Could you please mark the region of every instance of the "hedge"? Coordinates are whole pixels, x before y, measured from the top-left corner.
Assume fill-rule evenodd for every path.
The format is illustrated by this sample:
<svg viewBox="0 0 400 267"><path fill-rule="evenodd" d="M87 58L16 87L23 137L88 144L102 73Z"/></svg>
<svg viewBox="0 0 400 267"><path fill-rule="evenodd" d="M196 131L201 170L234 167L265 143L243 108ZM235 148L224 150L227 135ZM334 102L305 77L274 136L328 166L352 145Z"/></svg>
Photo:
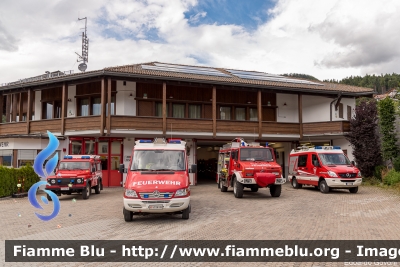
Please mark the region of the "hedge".
<svg viewBox="0 0 400 267"><path fill-rule="evenodd" d="M40 177L35 173L33 167L28 165L17 169L13 168L8 168L0 165L0 197L10 196L14 193L18 193L18 184L21 184L20 192L27 192L34 183L40 181Z"/></svg>

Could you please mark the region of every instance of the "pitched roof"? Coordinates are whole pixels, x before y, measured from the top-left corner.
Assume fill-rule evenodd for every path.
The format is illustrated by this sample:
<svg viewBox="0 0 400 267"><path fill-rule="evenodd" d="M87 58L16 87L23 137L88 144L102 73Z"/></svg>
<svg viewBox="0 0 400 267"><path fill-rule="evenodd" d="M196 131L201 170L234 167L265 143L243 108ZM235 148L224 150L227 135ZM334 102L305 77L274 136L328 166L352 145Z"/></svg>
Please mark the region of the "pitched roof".
<svg viewBox="0 0 400 267"><path fill-rule="evenodd" d="M144 63L111 67L107 67L103 69L72 74L59 72L58 76L41 75L0 86L0 90L18 88L22 86L31 86L53 82L68 81L80 78L97 76L102 74L116 76L126 75L136 77L146 77L172 80L176 79L179 80L217 84L229 84L235 86L244 86L255 87L276 88L285 89L291 91L309 91L331 93L341 92L345 94L354 95L366 95L374 93L373 89L369 88L352 86L343 84L314 81L271 74L261 72L197 66L156 62Z"/></svg>
<svg viewBox="0 0 400 267"><path fill-rule="evenodd" d="M383 94L374 95L374 98L377 100L381 100L387 97L393 97L398 93L396 88L392 88L392 89Z"/></svg>

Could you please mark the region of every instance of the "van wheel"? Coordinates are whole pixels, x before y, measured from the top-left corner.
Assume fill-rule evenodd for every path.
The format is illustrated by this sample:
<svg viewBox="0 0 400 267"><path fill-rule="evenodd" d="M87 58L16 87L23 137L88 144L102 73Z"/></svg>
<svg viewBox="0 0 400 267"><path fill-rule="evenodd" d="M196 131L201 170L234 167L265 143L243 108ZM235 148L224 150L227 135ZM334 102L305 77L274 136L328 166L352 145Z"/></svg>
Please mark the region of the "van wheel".
<svg viewBox="0 0 400 267"><path fill-rule="evenodd" d="M124 208L123 209L124 220L127 222L132 221L133 216L133 212L129 211Z"/></svg>
<svg viewBox="0 0 400 267"><path fill-rule="evenodd" d="M258 189L260 188L256 187L251 187L251 191L254 192L258 192Z"/></svg>
<svg viewBox="0 0 400 267"><path fill-rule="evenodd" d="M298 189L302 188L302 185L297 182L296 178L292 178L292 184L293 188Z"/></svg>
<svg viewBox="0 0 400 267"><path fill-rule="evenodd" d="M228 187L227 189L227 187L223 185L223 182L220 178L219 183L219 185L221 192L227 192Z"/></svg>
<svg viewBox="0 0 400 267"><path fill-rule="evenodd" d="M94 187L95 191L95 194L100 194L101 190L100 192L101 189L100 184L100 180L98 180L98 184Z"/></svg>
<svg viewBox="0 0 400 267"><path fill-rule="evenodd" d="M328 193L330 190L325 180L321 180L319 184L319 188L322 194L323 193Z"/></svg>
<svg viewBox="0 0 400 267"><path fill-rule="evenodd" d="M237 181L236 176L234 179L233 186L234 196L237 198L242 198L243 196L243 185Z"/></svg>
<svg viewBox="0 0 400 267"><path fill-rule="evenodd" d="M91 188L89 183L88 182L85 188L86 189L83 189L82 193L83 199L89 199L91 192Z"/></svg>
<svg viewBox="0 0 400 267"><path fill-rule="evenodd" d="M281 189L282 189L281 185L271 185L270 188L270 193L272 197L279 197L281 194Z"/></svg>
<svg viewBox="0 0 400 267"><path fill-rule="evenodd" d="M182 215L182 219L186 219L185 220L189 219L189 215L191 210L190 205L189 203L189 206L185 209L183 210Z"/></svg>
<svg viewBox="0 0 400 267"><path fill-rule="evenodd" d="M354 188L349 188L350 193L357 193L358 191L358 187L352 187Z"/></svg>
<svg viewBox="0 0 400 267"><path fill-rule="evenodd" d="M103 186L101 178L100 181L100 190L103 190Z"/></svg>

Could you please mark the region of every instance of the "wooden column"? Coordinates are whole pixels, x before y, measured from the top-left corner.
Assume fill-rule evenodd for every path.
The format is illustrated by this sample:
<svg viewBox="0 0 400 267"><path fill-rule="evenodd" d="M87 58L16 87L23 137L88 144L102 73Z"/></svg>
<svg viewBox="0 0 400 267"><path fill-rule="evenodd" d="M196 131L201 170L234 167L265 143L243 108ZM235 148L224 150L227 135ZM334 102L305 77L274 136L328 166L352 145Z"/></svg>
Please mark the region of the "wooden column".
<svg viewBox="0 0 400 267"><path fill-rule="evenodd" d="M33 94L32 89L29 89L27 93L28 93L27 98L27 109L26 126L26 133L29 134L30 132L30 124L32 113L32 92Z"/></svg>
<svg viewBox="0 0 400 267"><path fill-rule="evenodd" d="M212 110L213 130L213 136L215 139L216 135L216 119L217 115L216 104L216 86L213 86L212 93Z"/></svg>
<svg viewBox="0 0 400 267"><path fill-rule="evenodd" d="M300 139L304 138L303 137L303 132L302 115L302 94L298 94L298 109L299 121L299 125Z"/></svg>
<svg viewBox="0 0 400 267"><path fill-rule="evenodd" d="M111 88L111 78L108 79L108 83L107 90L108 90L107 99L108 110L106 126L107 130L107 135L110 136L111 134Z"/></svg>
<svg viewBox="0 0 400 267"><path fill-rule="evenodd" d="M259 129L258 134L260 140L262 137L262 95L261 90L258 90L257 99L257 107L258 115Z"/></svg>
<svg viewBox="0 0 400 267"><path fill-rule="evenodd" d="M61 135L64 135L65 131L65 118L67 117L68 99L68 87L67 83L64 82L62 88L62 102L61 119Z"/></svg>
<svg viewBox="0 0 400 267"><path fill-rule="evenodd" d="M12 97L12 117L11 121L14 122L16 122L17 108L17 94L13 94Z"/></svg>
<svg viewBox="0 0 400 267"><path fill-rule="evenodd" d="M3 108L4 102L3 104L4 100L3 102L3 96L4 95L0 94L0 123L3 123Z"/></svg>
<svg viewBox="0 0 400 267"><path fill-rule="evenodd" d="M7 95L6 96L6 122L10 122L11 114L10 116L11 102L11 96L13 96L9 94Z"/></svg>
<svg viewBox="0 0 400 267"><path fill-rule="evenodd" d="M163 136L166 136L166 130L167 126L166 119L167 116L166 111L166 82L163 82L162 100L162 122Z"/></svg>
<svg viewBox="0 0 400 267"><path fill-rule="evenodd" d="M22 97L22 93L23 92L19 93L18 109L18 117L19 115L18 121L21 121L19 122L23 121L23 112Z"/></svg>
<svg viewBox="0 0 400 267"><path fill-rule="evenodd" d="M104 131L105 113L105 78L103 77L101 81L101 111L100 128L100 135L103 136L104 136Z"/></svg>
<svg viewBox="0 0 400 267"><path fill-rule="evenodd" d="M18 162L17 163L18 155L18 151L19 150L15 149L13 151L13 160L12 164L13 168L17 168Z"/></svg>

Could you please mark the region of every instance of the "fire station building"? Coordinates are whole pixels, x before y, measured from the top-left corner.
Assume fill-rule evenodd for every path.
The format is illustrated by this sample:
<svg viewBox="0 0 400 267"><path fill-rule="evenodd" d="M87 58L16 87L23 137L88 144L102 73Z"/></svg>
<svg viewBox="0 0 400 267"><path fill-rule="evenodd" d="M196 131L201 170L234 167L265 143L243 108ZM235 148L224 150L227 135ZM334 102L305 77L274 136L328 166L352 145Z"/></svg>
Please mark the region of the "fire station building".
<svg viewBox="0 0 400 267"><path fill-rule="evenodd" d="M330 145L341 146L349 158L353 160L351 147L344 136L349 130L349 120L353 114L356 98L363 96L372 97L373 89L306 80L259 72L207 67L192 66L153 62L147 63L106 68L99 70L76 73L59 71L0 85L0 112L3 120L0 126L0 165L18 167L33 162L36 156L48 143L47 131L51 132L60 139L59 156L77 154L96 154L102 156L103 186L121 186L123 178L118 169L120 163L128 164L135 139L162 137L180 138L186 141L190 164L198 163L198 173L191 177L193 184L206 180L215 180L219 147L237 137L241 137L248 141L260 142L262 146L267 142L275 149L277 160L287 175L288 157L291 149L300 145Z"/></svg>

